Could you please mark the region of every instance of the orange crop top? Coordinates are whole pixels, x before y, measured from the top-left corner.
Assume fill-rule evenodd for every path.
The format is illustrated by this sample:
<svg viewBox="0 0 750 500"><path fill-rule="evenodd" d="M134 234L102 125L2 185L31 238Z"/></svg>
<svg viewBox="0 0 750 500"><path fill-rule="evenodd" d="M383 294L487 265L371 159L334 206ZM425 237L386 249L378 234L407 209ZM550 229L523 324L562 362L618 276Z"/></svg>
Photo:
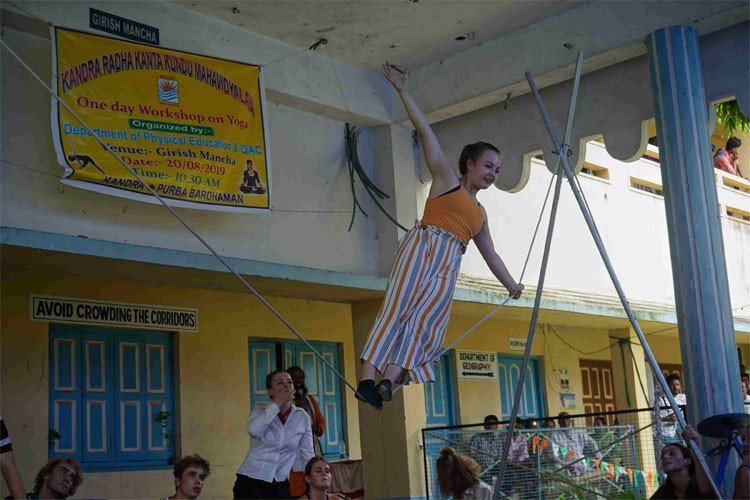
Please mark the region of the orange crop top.
<svg viewBox="0 0 750 500"><path fill-rule="evenodd" d="M458 189L435 198L428 198L425 207L422 224L436 227L448 231L460 239L466 245L481 229L484 223L484 215L478 203L469 194L463 186L459 185Z"/></svg>

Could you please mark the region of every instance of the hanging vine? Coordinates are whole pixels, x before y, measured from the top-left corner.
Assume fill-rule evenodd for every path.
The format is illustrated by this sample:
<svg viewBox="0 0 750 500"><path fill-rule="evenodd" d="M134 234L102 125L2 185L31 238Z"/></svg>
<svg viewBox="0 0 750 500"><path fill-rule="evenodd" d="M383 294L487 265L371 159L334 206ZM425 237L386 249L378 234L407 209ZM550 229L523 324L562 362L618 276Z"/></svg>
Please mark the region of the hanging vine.
<svg viewBox="0 0 750 500"><path fill-rule="evenodd" d="M368 216L357 198L355 184L357 178L362 183L365 189L380 210L385 214L388 219L404 231L409 230L397 222L386 210L377 199L386 199L390 197L370 180L363 168L359 160L358 153L358 139L361 129L348 123L346 125L346 136L345 143L347 160L353 199L353 204L352 215L348 230L351 231L356 213L357 209L366 217Z"/></svg>

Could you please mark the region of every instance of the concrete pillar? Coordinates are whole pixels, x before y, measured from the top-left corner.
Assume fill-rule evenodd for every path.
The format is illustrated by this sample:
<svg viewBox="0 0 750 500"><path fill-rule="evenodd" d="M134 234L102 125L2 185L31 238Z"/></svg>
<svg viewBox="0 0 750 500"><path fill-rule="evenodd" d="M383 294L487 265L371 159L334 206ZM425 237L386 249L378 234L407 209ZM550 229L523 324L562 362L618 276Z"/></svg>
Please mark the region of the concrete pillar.
<svg viewBox="0 0 750 500"><path fill-rule="evenodd" d="M426 418L423 385L411 384L395 394L391 402L386 402L382 411L378 411L367 405L358 402L365 496L369 498L405 498L422 497L426 496L421 437L421 430L426 424ZM352 306L352 315L355 349L358 354L362 352L379 307L380 300L357 305ZM357 364L357 377L361 372L361 364Z"/></svg>
<svg viewBox="0 0 750 500"><path fill-rule="evenodd" d="M392 401L385 403L382 412L358 402L365 494L367 498L407 498L426 496L421 436L421 430L426 424L423 385L412 384L395 394ZM373 170L371 178L389 197L380 204L406 228L412 227L417 216L416 193L418 181L415 168L411 131L396 125L388 125L372 129L372 144L362 143L360 157L365 165L368 157L372 159ZM368 203L368 214L377 220L377 234L373 243L378 246L378 275L389 276L399 240L404 233L372 204ZM363 350L381 302L374 301L352 306L352 317L355 352L358 357ZM357 357L357 379L361 373L361 363ZM361 199L367 196L359 186Z"/></svg>
<svg viewBox="0 0 750 500"><path fill-rule="evenodd" d="M696 32L692 28L679 26L659 30L649 35L647 41L668 228L684 375L688 421L694 425L709 416L742 411L739 391L739 372L724 250L709 140L707 108ZM728 474L724 485L731 493L734 472Z"/></svg>

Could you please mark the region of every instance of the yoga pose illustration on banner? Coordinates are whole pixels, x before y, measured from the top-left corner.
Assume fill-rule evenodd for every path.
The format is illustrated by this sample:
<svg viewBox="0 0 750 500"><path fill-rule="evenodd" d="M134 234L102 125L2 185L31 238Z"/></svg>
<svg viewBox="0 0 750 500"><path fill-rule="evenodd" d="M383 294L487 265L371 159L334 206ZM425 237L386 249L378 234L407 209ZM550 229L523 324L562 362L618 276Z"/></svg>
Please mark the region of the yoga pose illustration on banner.
<svg viewBox="0 0 750 500"><path fill-rule="evenodd" d="M457 276L463 255L469 242L473 240L490 269L514 299L520 297L524 287L515 281L495 249L488 225L486 211L475 197L478 192L493 185L500 168L500 153L496 147L486 142L477 142L464 147L459 160L460 177L447 160L435 135L422 112L407 90L408 71L398 77L387 62L383 67L384 75L397 91L421 140L426 162L433 179L422 218L401 240L390 276L386 294L361 358L364 364L357 397L377 409L382 409L382 402L391 400L394 386L408 376L413 382L422 383L434 380L433 364L437 362L445 335ZM384 375L376 386L374 379L377 371Z"/></svg>
<svg viewBox="0 0 750 500"><path fill-rule="evenodd" d="M93 158L87 155L77 154L73 138L70 138L72 153L68 155L68 159L70 162L74 162L78 163L78 170L82 170L91 164L104 175L106 174L96 163Z"/></svg>

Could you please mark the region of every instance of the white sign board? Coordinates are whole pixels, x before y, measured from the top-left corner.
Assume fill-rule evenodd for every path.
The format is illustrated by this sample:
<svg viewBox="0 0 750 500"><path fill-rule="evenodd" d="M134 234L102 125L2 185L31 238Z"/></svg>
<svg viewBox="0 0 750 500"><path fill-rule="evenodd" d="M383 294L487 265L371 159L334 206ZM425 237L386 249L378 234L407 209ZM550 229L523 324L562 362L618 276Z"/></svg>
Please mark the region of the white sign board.
<svg viewBox="0 0 750 500"><path fill-rule="evenodd" d="M457 364L457 373L459 378L464 379L487 380L498 380L497 354L493 352L471 351L456 350Z"/></svg>
<svg viewBox="0 0 750 500"><path fill-rule="evenodd" d="M30 315L32 320L95 325L102 325L155 330L184 331L197 332L197 309L180 308L128 303L120 303L83 299L36 295L32 293L30 304Z"/></svg>
<svg viewBox="0 0 750 500"><path fill-rule="evenodd" d="M519 351L525 351L527 343L527 338L523 338L509 337L509 349Z"/></svg>

